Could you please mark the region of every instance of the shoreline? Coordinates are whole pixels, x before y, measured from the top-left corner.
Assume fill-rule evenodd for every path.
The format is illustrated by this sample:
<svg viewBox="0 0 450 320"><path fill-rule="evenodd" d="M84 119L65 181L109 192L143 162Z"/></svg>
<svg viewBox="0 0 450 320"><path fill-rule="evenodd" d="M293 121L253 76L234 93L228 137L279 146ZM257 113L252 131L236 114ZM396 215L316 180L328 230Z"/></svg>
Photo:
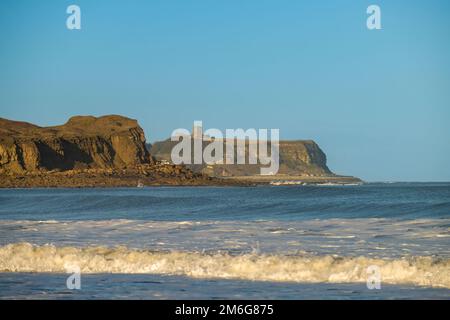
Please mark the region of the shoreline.
<svg viewBox="0 0 450 320"><path fill-rule="evenodd" d="M349 176L331 175L327 176L295 175L281 174L264 176L260 175L232 176L227 177L213 176L202 173L195 172L183 165L178 165L155 163L122 168L92 168L69 170L65 170L10 172L0 172L0 188L103 188L126 187L172 186L252 186L267 185L276 186L280 185L329 184L359 184L364 183L361 179Z"/></svg>
<svg viewBox="0 0 450 320"><path fill-rule="evenodd" d="M252 176L220 177L213 177L199 174L195 174L182 172L177 174L172 173L160 176L159 172L143 173L134 171L118 173L107 170L87 170L77 172L69 171L32 173L8 175L9 174L0 174L0 189L4 189L8 188L15 189L52 188L99 188L148 187L202 186L219 187L229 187L238 186L242 187L263 186L310 185L350 185L361 184L364 182L358 178L345 176L325 176L317 177L295 176L278 175L272 176Z"/></svg>

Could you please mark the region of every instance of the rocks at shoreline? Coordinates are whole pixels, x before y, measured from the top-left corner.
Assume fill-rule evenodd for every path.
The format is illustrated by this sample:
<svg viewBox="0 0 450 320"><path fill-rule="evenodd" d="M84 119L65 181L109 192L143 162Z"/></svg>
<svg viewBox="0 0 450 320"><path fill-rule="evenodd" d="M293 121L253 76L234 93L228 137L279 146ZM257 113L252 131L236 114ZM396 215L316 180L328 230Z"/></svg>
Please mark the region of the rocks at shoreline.
<svg viewBox="0 0 450 320"><path fill-rule="evenodd" d="M120 169L84 169L60 171L60 170L33 172L29 172L22 174L16 174L12 173L0 175L0 188L6 188L55 187L126 187L171 185L178 186L189 185L193 186L210 185L249 185L249 183L238 181L228 181L211 177L201 174L193 172L184 166L162 164L158 163L136 166L132 168Z"/></svg>

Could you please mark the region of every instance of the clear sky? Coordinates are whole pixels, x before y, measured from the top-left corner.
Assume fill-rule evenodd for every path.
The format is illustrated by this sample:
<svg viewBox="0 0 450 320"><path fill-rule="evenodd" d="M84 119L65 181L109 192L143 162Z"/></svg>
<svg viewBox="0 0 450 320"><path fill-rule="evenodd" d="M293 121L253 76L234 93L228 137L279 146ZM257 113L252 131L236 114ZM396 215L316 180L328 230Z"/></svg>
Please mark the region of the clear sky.
<svg viewBox="0 0 450 320"><path fill-rule="evenodd" d="M6 0L0 2L0 117L31 122L44 126L64 123L70 116L80 114L119 114L138 119L149 141L166 139L175 128L191 128L194 120L203 120L204 128L280 128L281 139L314 139L327 154L329 167L336 173L354 175L369 181L450 181L450 0L370 0L311 1L291 0L149 0L145 1L81 0L34 1ZM369 31L366 27L366 9L371 3L381 6L382 30ZM71 4L80 5L82 14L82 30L66 29L66 7Z"/></svg>

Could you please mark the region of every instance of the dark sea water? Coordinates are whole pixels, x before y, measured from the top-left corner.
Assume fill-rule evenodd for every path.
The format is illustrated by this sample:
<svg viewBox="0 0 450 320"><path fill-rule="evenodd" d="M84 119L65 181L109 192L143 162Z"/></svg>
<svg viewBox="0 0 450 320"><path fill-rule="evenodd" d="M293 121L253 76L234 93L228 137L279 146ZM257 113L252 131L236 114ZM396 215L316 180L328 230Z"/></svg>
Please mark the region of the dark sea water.
<svg viewBox="0 0 450 320"><path fill-rule="evenodd" d="M141 298L145 299L176 298L288 298L297 299L318 298L331 299L450 298L450 183L371 183L351 186L193 187L168 187L93 189L0 189L0 298L60 299L83 298ZM380 290L370 290L367 285L370 265L378 268L382 286ZM66 277L79 268L83 285L80 291L66 288Z"/></svg>
<svg viewBox="0 0 450 320"><path fill-rule="evenodd" d="M128 219L176 221L188 220L193 221L216 220L285 220L347 218L395 218L399 219L450 218L450 183L374 183L357 186L284 186L262 187L152 187L148 188L84 189L0 189L0 219L23 220L83 220Z"/></svg>

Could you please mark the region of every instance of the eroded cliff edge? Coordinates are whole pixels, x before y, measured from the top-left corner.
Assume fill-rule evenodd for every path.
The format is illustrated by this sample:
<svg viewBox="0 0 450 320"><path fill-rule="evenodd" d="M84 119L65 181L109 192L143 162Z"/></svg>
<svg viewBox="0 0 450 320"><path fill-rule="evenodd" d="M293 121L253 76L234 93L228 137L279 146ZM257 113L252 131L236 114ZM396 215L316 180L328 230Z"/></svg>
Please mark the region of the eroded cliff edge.
<svg viewBox="0 0 450 320"><path fill-rule="evenodd" d="M145 145L145 138L143 130L139 126L137 121L120 116L113 115L96 118L92 116L80 116L72 117L65 125L50 127L40 127L29 123L13 121L0 118L0 172L18 173L55 170L72 170L92 168L96 169L117 168L125 168L143 164L151 164L153 161Z"/></svg>

